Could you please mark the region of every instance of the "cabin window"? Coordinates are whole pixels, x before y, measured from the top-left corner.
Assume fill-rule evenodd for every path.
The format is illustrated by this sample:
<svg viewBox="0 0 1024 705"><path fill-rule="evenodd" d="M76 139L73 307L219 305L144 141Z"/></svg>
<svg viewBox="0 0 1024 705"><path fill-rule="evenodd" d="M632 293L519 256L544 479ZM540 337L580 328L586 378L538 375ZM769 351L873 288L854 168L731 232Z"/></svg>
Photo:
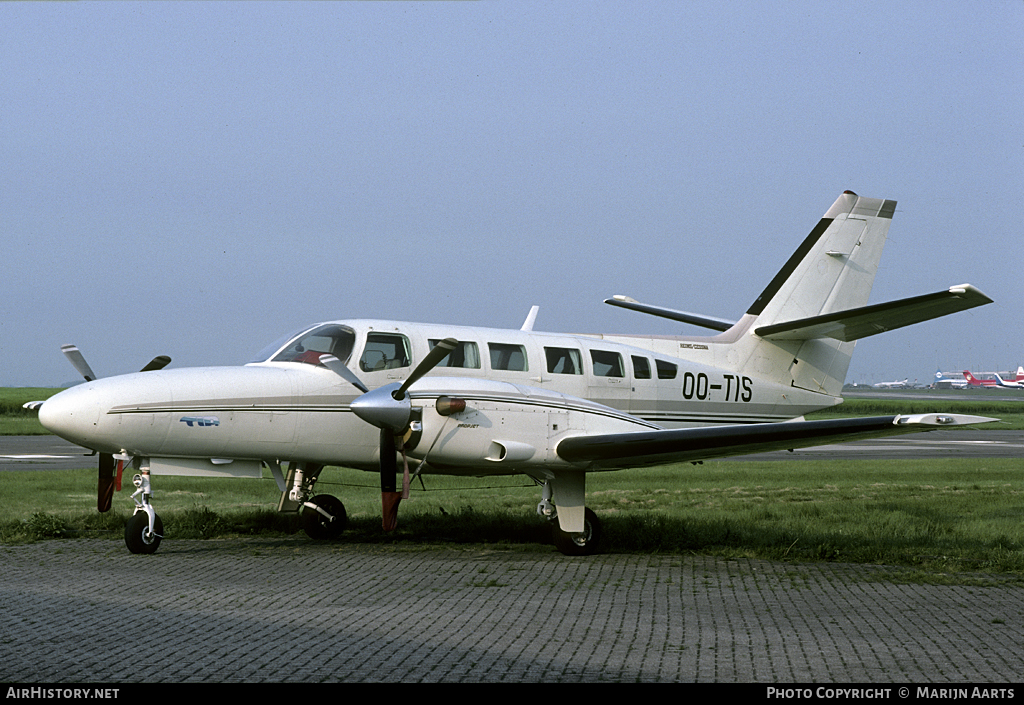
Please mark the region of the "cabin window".
<svg viewBox="0 0 1024 705"><path fill-rule="evenodd" d="M652 377L650 362L647 358L638 356L631 356L633 367L633 375L635 379L651 379Z"/></svg>
<svg viewBox="0 0 1024 705"><path fill-rule="evenodd" d="M437 366L440 367L447 367L477 369L481 369L481 362L478 345L474 342L459 341L456 348L442 359ZM431 349L437 345L440 341L439 339L429 339L429 344Z"/></svg>
<svg viewBox="0 0 1024 705"><path fill-rule="evenodd" d="M271 360L276 361L289 361L320 365L319 356L326 354L332 354L344 363L350 358L356 336L352 330L344 326L331 324L316 327L300 335L290 342L276 355Z"/></svg>
<svg viewBox="0 0 1024 705"><path fill-rule="evenodd" d="M591 354L594 375L600 377L624 377L624 369L621 355L609 351L591 350Z"/></svg>
<svg viewBox="0 0 1024 705"><path fill-rule="evenodd" d="M573 349L550 347L545 347L545 353L548 373L558 374L583 375L581 352L579 350Z"/></svg>
<svg viewBox="0 0 1024 705"><path fill-rule="evenodd" d="M367 372L408 367L411 363L409 341L404 335L387 333L376 333L372 332L367 335L367 341L360 362L360 369Z"/></svg>
<svg viewBox="0 0 1024 705"><path fill-rule="evenodd" d="M490 358L490 365L493 370L506 371L528 371L528 366L526 352L524 346L514 344L488 343Z"/></svg>
<svg viewBox="0 0 1024 705"><path fill-rule="evenodd" d="M656 359L657 374L659 379L675 379L677 375L677 365Z"/></svg>

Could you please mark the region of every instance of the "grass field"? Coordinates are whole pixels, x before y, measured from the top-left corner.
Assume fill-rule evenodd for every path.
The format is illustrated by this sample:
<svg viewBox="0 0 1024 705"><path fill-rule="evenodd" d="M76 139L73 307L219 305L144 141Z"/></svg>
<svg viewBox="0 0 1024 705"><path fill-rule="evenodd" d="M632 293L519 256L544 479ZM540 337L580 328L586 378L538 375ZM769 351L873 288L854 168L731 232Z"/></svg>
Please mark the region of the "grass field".
<svg viewBox="0 0 1024 705"><path fill-rule="evenodd" d="M1024 477L1021 460L903 460L709 462L588 475L588 504L602 520L607 552L698 554L794 561L844 561L904 566L915 579L962 581L964 573L1000 574L1002 580L1024 581ZM341 541L427 549L434 546L489 545L515 550L551 550L549 526L534 513L540 492L527 478L426 478L426 490L415 484L412 497L402 505L399 531L385 535L380 528L379 491L375 474L334 467L325 472L317 490L343 499L351 522ZM16 543L54 537L103 536L119 538L131 510L130 483L115 498L114 511L102 516L95 511L96 469L5 472L0 497L0 543ZM279 492L268 472L262 481L155 477L154 502L163 520L167 540L300 533L297 517L275 513ZM843 405L833 415L851 416L937 410L1016 418L1009 427L1021 428L1013 401L950 402L858 399ZM19 398L41 399L56 390L18 390L0 397L20 407Z"/></svg>
<svg viewBox="0 0 1024 705"><path fill-rule="evenodd" d="M22 388L0 388L0 435L39 435L48 433L37 420L37 412L28 410L21 407L25 402L32 401L44 400L62 390L58 388Z"/></svg>
<svg viewBox="0 0 1024 705"><path fill-rule="evenodd" d="M1024 482L1019 461L1002 460L860 461L720 462L593 474L588 477L588 504L603 521L607 552L684 554L688 553L798 561L837 561L898 565L932 574L966 572L999 573L1024 581ZM402 507L399 531L387 535L381 532L376 477L370 473L332 467L320 482L319 490L341 497L351 522L341 541L422 548L447 545L490 545L521 550L551 550L547 524L534 513L540 491L524 478L426 478L426 491L418 485ZM0 506L0 543L15 543L53 537L98 536L120 537L131 509L130 484L115 499L115 510L103 516L95 512L95 470L6 472ZM291 534L300 532L297 517L275 513L279 492L269 475L263 480L154 478L154 502L164 522L167 539Z"/></svg>

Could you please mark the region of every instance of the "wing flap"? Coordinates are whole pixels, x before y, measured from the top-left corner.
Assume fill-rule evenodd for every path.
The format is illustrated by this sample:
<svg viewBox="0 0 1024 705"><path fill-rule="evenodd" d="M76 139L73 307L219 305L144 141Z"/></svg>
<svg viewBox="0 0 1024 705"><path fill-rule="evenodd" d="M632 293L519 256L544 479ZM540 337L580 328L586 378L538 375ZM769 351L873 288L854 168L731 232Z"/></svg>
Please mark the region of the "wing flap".
<svg viewBox="0 0 1024 705"><path fill-rule="evenodd" d="M991 303L991 299L970 284L963 284L940 292L818 316L759 327L754 332L760 337L773 340L805 340L826 337L848 342L986 304Z"/></svg>
<svg viewBox="0 0 1024 705"><path fill-rule="evenodd" d="M591 463L592 469L609 469L701 460L779 450L784 450L925 431L995 421L989 417L949 414L905 415L706 427L570 437L558 443L556 451L561 459L574 463Z"/></svg>

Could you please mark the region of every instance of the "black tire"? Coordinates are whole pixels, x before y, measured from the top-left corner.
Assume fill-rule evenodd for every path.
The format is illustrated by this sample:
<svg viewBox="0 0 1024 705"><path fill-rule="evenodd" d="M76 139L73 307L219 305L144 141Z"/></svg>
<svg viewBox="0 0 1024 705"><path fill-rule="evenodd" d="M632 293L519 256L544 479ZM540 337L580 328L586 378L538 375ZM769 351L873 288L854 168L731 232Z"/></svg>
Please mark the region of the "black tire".
<svg viewBox="0 0 1024 705"><path fill-rule="evenodd" d="M330 495L317 495L309 500L334 517L332 521L315 509L308 507L303 507L301 517L303 528L309 537L318 540L328 540L336 538L344 531L347 525L347 516L343 503L335 497Z"/></svg>
<svg viewBox="0 0 1024 705"><path fill-rule="evenodd" d="M154 535L148 535L149 521L147 513L143 512L137 512L127 522L125 528L125 542L129 551L134 554L153 554L158 548L162 538L163 530L162 522L158 514L154 518Z"/></svg>
<svg viewBox="0 0 1024 705"><path fill-rule="evenodd" d="M560 529L557 519L553 520L553 537L556 548L564 555L574 556L593 555L599 551L601 536L601 526L600 521L592 510L588 508L585 509L584 528L583 534L569 534Z"/></svg>

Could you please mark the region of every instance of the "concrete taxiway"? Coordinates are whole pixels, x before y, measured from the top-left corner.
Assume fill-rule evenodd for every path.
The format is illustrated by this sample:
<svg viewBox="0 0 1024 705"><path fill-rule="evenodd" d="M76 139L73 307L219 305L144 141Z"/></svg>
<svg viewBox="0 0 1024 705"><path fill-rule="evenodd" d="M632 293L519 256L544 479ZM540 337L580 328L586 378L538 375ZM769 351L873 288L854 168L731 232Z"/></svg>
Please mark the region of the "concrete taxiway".
<svg viewBox="0 0 1024 705"><path fill-rule="evenodd" d="M967 585L926 585L902 582L897 569L875 566L776 563L749 559L728 560L691 555L607 555L570 559L553 551L402 550L326 544L293 538L170 542L153 556L128 555L120 539L46 541L24 546L0 546L0 680L7 683L438 682L664 682L926 684L1014 683L1024 671L1024 586L993 580Z"/></svg>

